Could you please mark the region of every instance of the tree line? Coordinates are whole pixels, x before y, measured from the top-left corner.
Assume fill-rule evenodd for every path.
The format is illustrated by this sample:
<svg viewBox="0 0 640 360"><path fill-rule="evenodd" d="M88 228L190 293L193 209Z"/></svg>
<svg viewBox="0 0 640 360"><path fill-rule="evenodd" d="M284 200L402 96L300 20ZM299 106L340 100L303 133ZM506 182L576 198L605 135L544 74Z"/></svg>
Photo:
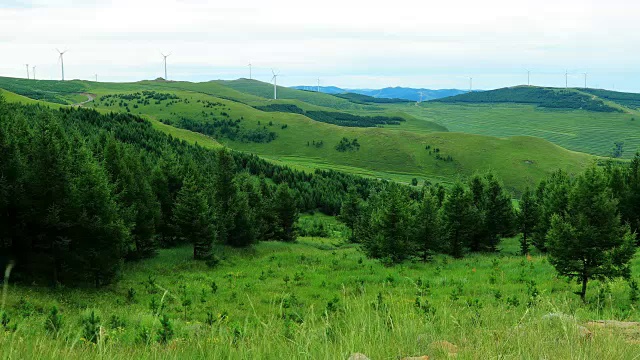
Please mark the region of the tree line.
<svg viewBox="0 0 640 360"><path fill-rule="evenodd" d="M0 99L0 230L0 264L15 260L14 277L26 281L68 285L90 283L99 286L110 282L115 278L123 261L133 261L154 255L158 248L193 243L194 258L215 261L212 251L215 244L242 247L259 240L295 241L295 225L299 212L318 209L330 215L338 213L347 186L355 187L364 197L369 189L381 186L379 182L330 171L317 171L311 174L272 164L252 155L225 150L215 151L192 145L155 130L145 119L129 114L101 114L94 110L69 108L54 110L42 106L10 104Z"/></svg>
<svg viewBox="0 0 640 360"><path fill-rule="evenodd" d="M593 279L604 280L620 277L630 279L630 262L636 251L636 235L640 227L640 153L628 165L610 164L604 167L593 166L573 177L563 171L558 171L539 183L535 190L526 189L517 207L513 205L512 198L493 175L475 175L465 184L458 182L448 189L440 185L427 185L419 192L411 192L402 186L390 184L380 191L373 191L366 202L361 200L352 188L342 205L340 218L351 230L351 240L361 244L366 254L389 264L398 263L411 258L427 261L435 254L442 253L459 258L470 252L496 252L502 238L520 234L521 254L528 255L532 246L544 253L548 253L550 262L560 275L576 281L581 285L580 296L585 299L588 281Z"/></svg>

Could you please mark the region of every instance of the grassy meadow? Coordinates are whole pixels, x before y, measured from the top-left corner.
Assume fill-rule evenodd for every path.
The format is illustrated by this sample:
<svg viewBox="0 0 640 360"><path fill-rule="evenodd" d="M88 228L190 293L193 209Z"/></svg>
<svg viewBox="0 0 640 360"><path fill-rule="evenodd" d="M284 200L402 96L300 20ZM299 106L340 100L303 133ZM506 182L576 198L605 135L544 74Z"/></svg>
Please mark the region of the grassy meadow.
<svg viewBox="0 0 640 360"><path fill-rule="evenodd" d="M356 246L334 236L330 238L301 237L296 243L265 242L246 250L218 249L223 261L214 268L192 260L192 249L188 247L160 251L156 258L127 264L118 283L102 289L52 289L35 285L8 286L4 307L10 318L7 326L18 325L15 331L0 332L0 357L40 359L131 358L176 359L197 358L262 359L346 359L351 353L360 352L376 360L428 355L433 359L446 359L454 355L461 359L509 358L588 359L636 359L640 349L640 333L614 331L587 324L592 319L640 320L639 304L629 302L629 285L622 281L605 284L590 282L587 305L574 293L578 286L555 277L555 272L544 256L535 254L525 257L517 255L517 239L504 239L501 254L475 254L461 260L438 256L428 263L413 262L390 268L365 257ZM158 341L162 327L158 315L161 306L168 316L173 334L164 344ZM58 332L46 331L53 305L59 309L61 324ZM87 330L95 328L99 337L93 342L88 340ZM92 328L86 323L92 311L98 318ZM640 272L640 258L635 258L634 273ZM331 223L336 220L323 217L315 220ZM594 333L586 336L581 326L585 326Z"/></svg>
<svg viewBox="0 0 640 360"><path fill-rule="evenodd" d="M432 121L447 127L449 131L505 138L524 135L544 139L570 150L601 156L610 156L615 142L624 142L623 158L631 158L640 148L640 114L634 109L624 113L611 112L607 113L578 110L542 109L533 105L515 104L446 104L429 102L419 105L389 105L425 121ZM419 131L418 127L413 131Z"/></svg>
<svg viewBox="0 0 640 360"><path fill-rule="evenodd" d="M125 263L117 281L103 288L53 288L44 283L20 283L10 277L3 290L0 315L0 359L346 359L353 353L364 353L372 360L427 356L431 359L639 359L640 350L640 325L625 330L600 327L590 321L603 320L640 321L638 294L626 281L590 282L586 304L575 293L579 286L558 277L544 254L519 255L519 238L503 239L498 253L476 253L459 260L437 254L430 262L408 261L393 267L367 258L358 245L346 242L345 227L333 217L317 214L303 214L298 222L302 234L295 243L261 242L248 249L215 248L219 264L194 261L192 246L160 250L154 258ZM558 168L574 174L610 151L615 141L625 141L625 158L640 145L635 110L608 113L541 109L529 104L360 104L329 95L279 88L281 100L271 101L271 85L245 79L202 83L147 81L135 83L50 82L0 78L0 93L10 102L40 103L54 108L86 101L86 92L97 98L83 106L99 111L137 114L150 121L154 128L179 139L209 148L229 147L301 170L330 169L407 183L414 179L451 183L478 172L493 171L516 196L526 185L533 185ZM315 121L301 114L260 111L254 107L273 103L295 105L305 110L340 111L352 114L401 116L406 120L399 125L370 128L346 127ZM260 143L213 136L169 125L183 116L207 125L214 117L240 121L243 130L269 129L278 135L273 141ZM176 98L146 104L108 99L116 95L130 95L146 89L170 94ZM359 150L339 152L335 146L343 138L358 139ZM640 271L640 254L635 257L632 270L636 280ZM319 226L324 230L324 236L306 236Z"/></svg>

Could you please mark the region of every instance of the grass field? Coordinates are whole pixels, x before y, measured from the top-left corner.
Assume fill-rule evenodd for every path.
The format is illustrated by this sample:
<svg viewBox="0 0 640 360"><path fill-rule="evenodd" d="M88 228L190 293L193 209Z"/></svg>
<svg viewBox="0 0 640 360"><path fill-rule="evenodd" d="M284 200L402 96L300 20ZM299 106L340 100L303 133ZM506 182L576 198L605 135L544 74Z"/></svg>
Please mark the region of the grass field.
<svg viewBox="0 0 640 360"><path fill-rule="evenodd" d="M589 283L589 303L583 304L573 292L577 286L558 279L543 255L517 256L517 240L508 238L504 243L502 253L493 255L472 255L462 260L439 256L430 263L408 263L390 269L368 259L353 245L346 244L339 238L301 238L294 244L267 242L247 250L220 250L224 260L213 269L191 260L192 249L188 247L161 251L156 258L128 264L119 283L103 289L52 289L36 285L10 285L4 308L10 316L9 325L17 325L16 332L0 332L0 357L39 359L131 358L176 359L194 358L265 359L345 359L352 353L361 352L373 359L396 359L407 356L429 355L433 359L447 359L452 352L460 359L514 358L541 359L636 359L640 349L640 333L621 333L587 325L588 321L601 319L640 320L638 304L629 303L629 288L623 280L607 284ZM160 326L158 306L170 319L174 335L165 345L156 341ZM96 343L89 341L82 322L92 310L99 316L99 337ZM57 336L44 330L48 315L54 305L61 311L62 325ZM594 332L591 338L585 338L579 323ZM640 271L640 259L636 258L634 272ZM319 221L334 221L328 217Z"/></svg>
<svg viewBox="0 0 640 360"><path fill-rule="evenodd" d="M640 115L634 111L630 113L606 113L575 110L541 109L532 105L510 104L444 104L427 102L418 107L413 105L388 105L388 106L412 115L417 118L438 123L446 127L451 131L499 137L507 137L524 135L542 138L568 149L600 156L609 156L616 142L624 142L624 158L630 158L640 147ZM420 131L417 127L414 131Z"/></svg>

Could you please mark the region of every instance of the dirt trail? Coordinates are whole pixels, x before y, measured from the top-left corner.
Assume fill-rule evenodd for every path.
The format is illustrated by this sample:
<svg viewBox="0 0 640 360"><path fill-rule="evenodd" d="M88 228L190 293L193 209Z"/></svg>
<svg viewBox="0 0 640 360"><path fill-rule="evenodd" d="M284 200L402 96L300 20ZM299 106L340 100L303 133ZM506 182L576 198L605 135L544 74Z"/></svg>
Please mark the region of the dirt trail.
<svg viewBox="0 0 640 360"><path fill-rule="evenodd" d="M96 98L96 95L88 93L84 93L80 94L83 95L87 97L87 100L79 103L74 104L71 106L78 107L82 106L85 104L92 101Z"/></svg>

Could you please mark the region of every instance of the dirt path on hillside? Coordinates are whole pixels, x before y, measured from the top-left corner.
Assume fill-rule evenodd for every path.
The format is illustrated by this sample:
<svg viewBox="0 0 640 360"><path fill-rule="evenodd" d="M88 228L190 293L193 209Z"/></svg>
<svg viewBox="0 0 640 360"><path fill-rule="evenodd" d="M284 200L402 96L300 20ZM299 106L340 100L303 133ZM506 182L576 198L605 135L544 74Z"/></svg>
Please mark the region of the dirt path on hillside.
<svg viewBox="0 0 640 360"><path fill-rule="evenodd" d="M87 100L79 103L74 104L71 106L78 107L83 106L83 105L92 101L96 98L96 96L95 94L85 93L81 93L81 95L83 95L87 97Z"/></svg>

